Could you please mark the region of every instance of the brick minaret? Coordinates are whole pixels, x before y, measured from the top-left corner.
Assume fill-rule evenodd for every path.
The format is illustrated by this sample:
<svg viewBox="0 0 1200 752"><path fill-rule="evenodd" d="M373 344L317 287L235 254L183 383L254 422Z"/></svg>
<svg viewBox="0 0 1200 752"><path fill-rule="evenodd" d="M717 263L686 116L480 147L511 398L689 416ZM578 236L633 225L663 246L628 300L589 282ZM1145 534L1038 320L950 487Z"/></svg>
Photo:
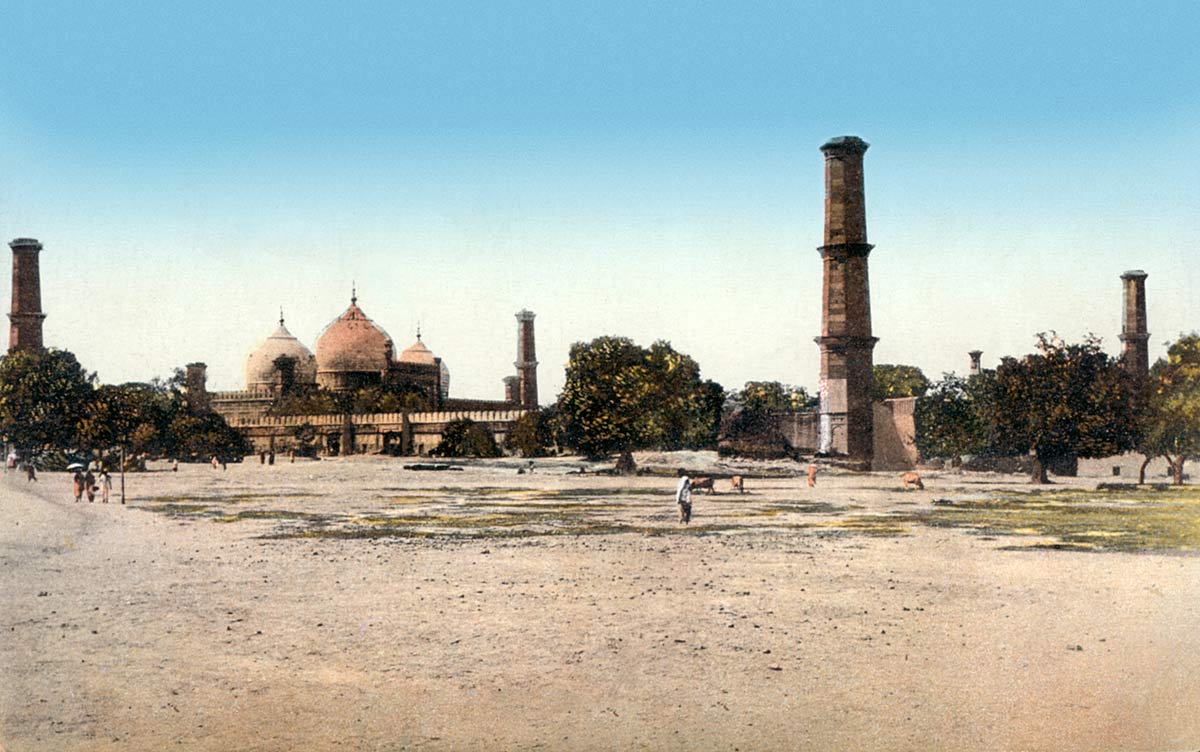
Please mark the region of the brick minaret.
<svg viewBox="0 0 1200 752"><path fill-rule="evenodd" d="M8 352L41 350L43 346L42 324L46 316L41 309L39 256L42 246L35 238L16 238L9 244L13 254L12 291L12 303L9 317L11 321Z"/></svg>
<svg viewBox="0 0 1200 752"><path fill-rule="evenodd" d="M981 362L982 351L975 350L968 353L970 360L969 371L969 375L972 376L980 375L982 371Z"/></svg>
<svg viewBox="0 0 1200 752"><path fill-rule="evenodd" d="M1125 367L1133 374L1144 377L1148 374L1149 366L1148 339L1145 288L1147 273L1141 270L1132 270L1122 274L1124 298L1121 340L1124 344L1122 360Z"/></svg>
<svg viewBox="0 0 1200 752"><path fill-rule="evenodd" d="M869 463L873 455L873 410L871 396L873 349L878 338L872 337L868 275L868 256L873 246L867 242L863 173L863 156L869 145L853 135L833 138L820 148L825 156L825 216L824 245L818 249L823 260L823 298L821 335L815 339L820 348L820 399L819 452L845 455L856 461Z"/></svg>
<svg viewBox="0 0 1200 752"><path fill-rule="evenodd" d="M517 369L519 405L524 409L538 409L537 377L537 363L535 351L534 324L535 313L527 310L522 310L516 314L518 325L518 353L515 365Z"/></svg>
<svg viewBox="0 0 1200 752"><path fill-rule="evenodd" d="M185 365L185 391L188 403L193 414L207 413L211 411L206 382L206 364L202 362L195 362Z"/></svg>

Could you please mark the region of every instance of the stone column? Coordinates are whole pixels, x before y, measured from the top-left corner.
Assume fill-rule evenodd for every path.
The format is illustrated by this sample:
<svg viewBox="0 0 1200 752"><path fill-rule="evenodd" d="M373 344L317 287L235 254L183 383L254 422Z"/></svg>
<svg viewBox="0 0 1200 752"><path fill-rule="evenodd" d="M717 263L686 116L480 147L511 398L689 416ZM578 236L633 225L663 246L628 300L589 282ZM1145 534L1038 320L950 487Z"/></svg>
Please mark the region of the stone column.
<svg viewBox="0 0 1200 752"><path fill-rule="evenodd" d="M1148 339L1145 288L1145 280L1149 274L1141 270L1131 270L1120 276L1123 281L1124 298L1121 340L1124 344L1122 360L1125 368L1135 375L1144 377L1148 375L1149 366Z"/></svg>
<svg viewBox="0 0 1200 752"><path fill-rule="evenodd" d="M520 401L519 392L519 384L520 380L518 376L508 376L503 378L504 390L504 400L514 405L519 405Z"/></svg>
<svg viewBox="0 0 1200 752"><path fill-rule="evenodd" d="M978 375L982 372L981 361L982 351L975 350L968 353L970 359L969 376L974 376Z"/></svg>
<svg viewBox="0 0 1200 752"><path fill-rule="evenodd" d="M869 464L873 455L873 412L871 396L873 349L878 338L872 337L868 275L868 256L873 246L867 242L863 173L863 156L869 145L857 137L845 136L832 139L820 148L825 156L825 219L824 244L818 249L823 260L822 327L816 341L820 348L820 399L819 452L844 456Z"/></svg>
<svg viewBox="0 0 1200 752"><path fill-rule="evenodd" d="M40 351L43 347L42 325L46 316L41 309L39 254L43 247L35 238L17 238L9 243L13 255L12 278L12 298L8 352L21 351Z"/></svg>
<svg viewBox="0 0 1200 752"><path fill-rule="evenodd" d="M536 314L525 309L516 314L518 325L518 351L517 360L515 364L519 381L518 388L519 405L524 409L537 409L538 405L537 378L537 363L535 351L534 327L533 322Z"/></svg>

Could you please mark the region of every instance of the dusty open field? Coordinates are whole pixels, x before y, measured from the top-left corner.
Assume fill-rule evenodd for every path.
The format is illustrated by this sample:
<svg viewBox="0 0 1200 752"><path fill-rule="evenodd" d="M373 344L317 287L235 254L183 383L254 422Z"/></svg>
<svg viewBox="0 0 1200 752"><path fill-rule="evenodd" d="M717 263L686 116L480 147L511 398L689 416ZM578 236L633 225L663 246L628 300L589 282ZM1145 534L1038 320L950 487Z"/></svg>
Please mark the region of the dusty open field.
<svg viewBox="0 0 1200 752"><path fill-rule="evenodd" d="M5 750L309 749L896 749L1195 750L1200 743L1200 492L1096 492L1085 479L1034 497L1020 477L929 476L926 491L901 491L896 475L823 475L813 490L800 479L753 479L746 495L699 496L691 528L676 524L671 479L563 475L564 466L543 466L532 476L493 466L441 473L403 471L398 460L354 458L299 464L200 466L129 476L130 504L74 504L66 475L45 473L35 485L10 472L0 486L0 743Z"/></svg>

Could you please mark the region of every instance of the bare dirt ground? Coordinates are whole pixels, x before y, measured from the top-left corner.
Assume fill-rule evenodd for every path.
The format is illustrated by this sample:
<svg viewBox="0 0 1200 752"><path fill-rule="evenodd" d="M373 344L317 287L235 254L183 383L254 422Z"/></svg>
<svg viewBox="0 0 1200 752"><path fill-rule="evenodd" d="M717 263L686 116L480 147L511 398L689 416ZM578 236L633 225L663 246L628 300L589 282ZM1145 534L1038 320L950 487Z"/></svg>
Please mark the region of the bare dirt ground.
<svg viewBox="0 0 1200 752"><path fill-rule="evenodd" d="M568 463L544 463L534 475L516 475L515 465L446 472L405 471L396 459L352 458L295 464L195 466L128 476L129 504L74 504L66 474L44 472L36 485L11 472L0 483L0 746L5 750L285 750L502 749L1193 750L1200 747L1200 521L1196 493L1129 494L1093 491L1096 481L1081 479L1034 497L1022 477L929 475L925 491L903 491L896 474L822 475L813 490L800 478L750 479L746 495L697 496L693 526L678 526L671 477L616 478L565 474Z"/></svg>

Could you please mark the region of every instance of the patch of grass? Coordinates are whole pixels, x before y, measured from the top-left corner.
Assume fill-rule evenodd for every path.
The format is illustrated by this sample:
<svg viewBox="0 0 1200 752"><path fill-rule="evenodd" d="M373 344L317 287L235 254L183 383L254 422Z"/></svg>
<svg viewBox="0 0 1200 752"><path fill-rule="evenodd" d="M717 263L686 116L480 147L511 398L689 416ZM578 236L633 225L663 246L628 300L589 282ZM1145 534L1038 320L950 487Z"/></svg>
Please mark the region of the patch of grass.
<svg viewBox="0 0 1200 752"><path fill-rule="evenodd" d="M1067 550L1109 551L1200 551L1200 488L1186 487L1164 491L1148 489L1088 490L1039 490L1021 493L1006 493L992 498L940 503L930 512L915 515L919 521L934 527L959 528L986 535L1025 535L1052 538L1055 542L1035 544L1031 547Z"/></svg>

